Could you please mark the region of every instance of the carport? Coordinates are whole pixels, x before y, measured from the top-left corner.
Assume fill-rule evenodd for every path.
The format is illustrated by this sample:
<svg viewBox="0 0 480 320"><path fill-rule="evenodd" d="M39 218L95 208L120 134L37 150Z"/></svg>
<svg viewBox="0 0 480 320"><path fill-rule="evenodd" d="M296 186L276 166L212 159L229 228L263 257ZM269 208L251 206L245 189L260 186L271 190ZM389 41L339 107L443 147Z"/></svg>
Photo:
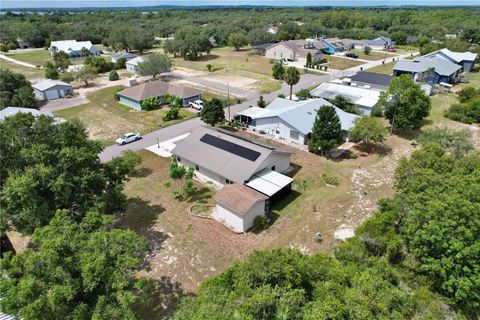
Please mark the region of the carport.
<svg viewBox="0 0 480 320"><path fill-rule="evenodd" d="M268 168L266 168L261 171L255 174L248 183L246 183L247 186L269 197L269 206L268 210L270 210L270 206L278 199L283 197L290 192L292 183L294 179L282 174L272 170Z"/></svg>

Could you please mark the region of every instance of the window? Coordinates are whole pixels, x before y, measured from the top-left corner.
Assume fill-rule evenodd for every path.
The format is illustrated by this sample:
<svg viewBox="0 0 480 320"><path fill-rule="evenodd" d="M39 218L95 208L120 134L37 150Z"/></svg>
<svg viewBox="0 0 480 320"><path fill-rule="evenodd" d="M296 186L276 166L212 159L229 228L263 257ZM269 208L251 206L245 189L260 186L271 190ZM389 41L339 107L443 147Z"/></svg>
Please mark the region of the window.
<svg viewBox="0 0 480 320"><path fill-rule="evenodd" d="M298 140L299 139L299 135L298 131L291 130L290 133L290 139L294 140Z"/></svg>
<svg viewBox="0 0 480 320"><path fill-rule="evenodd" d="M224 179L226 180L226 184L232 184L234 183L230 180L228 179Z"/></svg>
<svg viewBox="0 0 480 320"><path fill-rule="evenodd" d="M198 171L199 171L199 166L197 165L195 165L195 170Z"/></svg>
<svg viewBox="0 0 480 320"><path fill-rule="evenodd" d="M179 157L177 157L177 162L181 162L181 158Z"/></svg>
<svg viewBox="0 0 480 320"><path fill-rule="evenodd" d="M270 170L275 171L275 167L276 169L275 165L270 168L272 169Z"/></svg>

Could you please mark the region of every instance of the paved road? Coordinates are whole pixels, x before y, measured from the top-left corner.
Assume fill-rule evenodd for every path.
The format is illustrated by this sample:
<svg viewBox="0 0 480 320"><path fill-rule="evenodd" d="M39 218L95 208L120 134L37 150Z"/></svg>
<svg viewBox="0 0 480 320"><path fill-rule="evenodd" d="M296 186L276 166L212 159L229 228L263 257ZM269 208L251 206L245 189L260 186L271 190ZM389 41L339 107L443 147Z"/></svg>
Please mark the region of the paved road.
<svg viewBox="0 0 480 320"><path fill-rule="evenodd" d="M143 139L139 141L123 146L119 146L115 145L107 147L99 156L101 161L108 161L115 157L119 156L123 151L128 150L137 151L153 145L159 141L168 140L177 136L190 132L199 126L204 125L200 118L194 118L175 125L160 129L145 135ZM308 74L302 75L298 84L294 88L295 92L301 89L319 85L324 82L330 81L334 79L349 76L361 70L366 70L382 64L382 59L378 61L372 61L362 65L333 73L328 75ZM240 104L234 105L230 107L230 115L233 116L237 112L245 109L256 104L260 94L255 94L246 101ZM276 98L279 94L284 93L287 97L289 94L289 86L283 83L281 89L263 96L268 103ZM410 57L410 53L395 58L396 60ZM387 58L385 63L392 62L391 58ZM228 118L228 109L226 108L226 115ZM414 56L419 53L413 53Z"/></svg>

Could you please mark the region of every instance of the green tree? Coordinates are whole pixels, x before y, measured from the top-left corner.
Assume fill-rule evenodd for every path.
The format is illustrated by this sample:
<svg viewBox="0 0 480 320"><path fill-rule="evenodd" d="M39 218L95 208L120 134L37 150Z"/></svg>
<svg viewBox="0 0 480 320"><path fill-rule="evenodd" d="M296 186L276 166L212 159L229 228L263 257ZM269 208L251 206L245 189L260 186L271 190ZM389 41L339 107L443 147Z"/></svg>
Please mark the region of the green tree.
<svg viewBox="0 0 480 320"><path fill-rule="evenodd" d="M29 86L25 86L21 88L20 88L12 98L10 102L12 106L16 107L31 108L35 108L38 106L38 102L36 98L32 88Z"/></svg>
<svg viewBox="0 0 480 320"><path fill-rule="evenodd" d="M103 73L111 71L114 67L114 63L110 62L107 62L104 57L98 56L87 56L84 60L84 65L87 65L97 70L98 73Z"/></svg>
<svg viewBox="0 0 480 320"><path fill-rule="evenodd" d="M319 108L312 130L311 136L308 142L310 152L324 154L335 146L335 144L342 140L340 120L333 106L323 106Z"/></svg>
<svg viewBox="0 0 480 320"><path fill-rule="evenodd" d="M178 119L180 110L180 107L176 106L177 105L172 105L168 111L162 116L163 121L169 121L173 120Z"/></svg>
<svg viewBox="0 0 480 320"><path fill-rule="evenodd" d="M248 41L246 36L244 32L233 32L235 33L231 33L228 37L228 41L229 45L233 46L237 52L241 47L242 47L248 44Z"/></svg>
<svg viewBox="0 0 480 320"><path fill-rule="evenodd" d="M30 87L30 83L26 79L24 75L15 73L8 69L0 68L0 109L3 109L9 106L12 106L12 100L22 87ZM34 104L19 106L20 107L27 107L33 108L37 106L36 101Z"/></svg>
<svg viewBox="0 0 480 320"><path fill-rule="evenodd" d="M68 54L62 51L60 51L54 53L53 58L54 63L57 69L63 72L65 72L68 68L71 63Z"/></svg>
<svg viewBox="0 0 480 320"><path fill-rule="evenodd" d="M154 38L153 34L150 30L146 30L142 28L138 28L134 27L134 28L129 27L128 32L124 34L125 40L127 46L130 50L132 49L137 50L141 55L145 49L149 49L152 48Z"/></svg>
<svg viewBox="0 0 480 320"><path fill-rule="evenodd" d="M212 72L213 65L211 64L207 64L206 67L209 72Z"/></svg>
<svg viewBox="0 0 480 320"><path fill-rule="evenodd" d="M124 69L126 68L126 64L127 60L125 57L121 57L117 59L115 63L115 69L120 70L120 69Z"/></svg>
<svg viewBox="0 0 480 320"><path fill-rule="evenodd" d="M364 117L359 117L354 120L354 126L349 133L352 140L356 141L360 141L368 147L371 146L372 142L383 142L388 133L383 124L381 120L377 118L366 116L362 116Z"/></svg>
<svg viewBox="0 0 480 320"><path fill-rule="evenodd" d="M363 50L365 55L369 55L371 51L371 47L367 46L364 46Z"/></svg>
<svg viewBox="0 0 480 320"><path fill-rule="evenodd" d="M88 65L84 65L83 67L75 69L72 73L75 79L76 80L82 82L87 86L88 86L89 82L95 79L97 75L98 71L94 68Z"/></svg>
<svg viewBox="0 0 480 320"><path fill-rule="evenodd" d="M256 29L252 29L248 32L247 37L248 41L251 46L254 46L267 43L270 43L274 41L274 35L271 34L266 32L265 28L254 28Z"/></svg>
<svg viewBox="0 0 480 320"><path fill-rule="evenodd" d="M116 70L114 69L112 69L109 73L109 80L111 81L115 81L119 80L119 76Z"/></svg>
<svg viewBox="0 0 480 320"><path fill-rule="evenodd" d="M201 110L200 115L202 121L207 124L214 126L219 123L220 123L225 120L225 112L224 112L222 103L219 99L215 98L213 98L209 101L207 101L203 109Z"/></svg>
<svg viewBox="0 0 480 320"><path fill-rule="evenodd" d="M146 110L148 111L157 109L159 107L160 103L157 97L151 97L142 101L141 104L142 110Z"/></svg>
<svg viewBox="0 0 480 320"><path fill-rule="evenodd" d="M407 42L407 36L408 36L405 32L401 31L397 31L390 34L390 37L396 44L401 45L405 45Z"/></svg>
<svg viewBox="0 0 480 320"><path fill-rule="evenodd" d="M91 55L91 53L87 48L83 47L82 47L80 52L82 57L86 57Z"/></svg>
<svg viewBox="0 0 480 320"><path fill-rule="evenodd" d="M296 93L296 94L300 101L301 100L306 100L312 98L312 94L311 96L309 89L301 89L300 91Z"/></svg>
<svg viewBox="0 0 480 320"><path fill-rule="evenodd" d="M389 120L392 128L392 131L398 129L408 130L419 129L422 125L423 119L428 116L431 108L431 103L430 99L418 85L411 79L409 75L402 75L393 79L389 86L387 91L381 93L378 104L383 108L385 117Z"/></svg>
<svg viewBox="0 0 480 320"><path fill-rule="evenodd" d="M266 107L266 103L262 95L261 95L258 100L257 102L257 106L260 108L264 108Z"/></svg>
<svg viewBox="0 0 480 320"><path fill-rule="evenodd" d="M8 53L9 49L7 45L3 43L1 44L0 45L0 51L4 53Z"/></svg>
<svg viewBox="0 0 480 320"><path fill-rule="evenodd" d="M167 56L163 54L159 53L153 53L145 57L143 61L138 63L137 67L140 74L144 76L151 76L154 80L159 75L166 72L170 72L172 67L172 60Z"/></svg>
<svg viewBox="0 0 480 320"><path fill-rule="evenodd" d="M286 69L284 75L283 74L283 79L290 87L290 99L291 101L292 97L293 86L298 83L300 79L300 75L298 71L295 67L291 66Z"/></svg>
<svg viewBox="0 0 480 320"><path fill-rule="evenodd" d="M467 129L460 130L456 130L450 129L446 127L440 128L437 127L424 130L418 138L418 140L422 145L426 145L434 143L438 144L459 158L464 156L471 151L474 150L471 131Z"/></svg>
<svg viewBox="0 0 480 320"><path fill-rule="evenodd" d="M73 82L75 80L74 75L70 72L65 72L61 74L60 73L59 79L64 82L69 83Z"/></svg>
<svg viewBox="0 0 480 320"><path fill-rule="evenodd" d="M134 169L131 155L128 159L120 157L103 164L99 162L98 155L102 149L98 142L88 140L86 132L81 123L71 122L55 123L53 118L45 116L36 117L26 113L21 113L8 117L0 122L0 129L3 137L0 141L0 148L2 152L0 159L0 179L1 184L0 205L2 209L0 232L12 227L23 234L31 234L37 228L48 224L57 208L69 209L73 218L80 219L92 208L101 208L102 212L113 213L123 208L125 197L122 193L123 182Z"/></svg>
<svg viewBox="0 0 480 320"><path fill-rule="evenodd" d="M307 53L306 62L306 67L311 67L312 63L312 56L310 52Z"/></svg>
<svg viewBox="0 0 480 320"><path fill-rule="evenodd" d="M3 275L0 279L2 290L0 304L2 311L29 319L133 319L137 317L134 305L146 298L143 294L150 282L144 278L136 278L136 272L148 247L146 240L142 238L132 231L112 228L113 217L102 216L96 211L89 212L81 222L77 223L72 218L73 213L66 210L58 210L49 225L36 230L32 237L32 247L16 255L7 254L0 262Z"/></svg>
<svg viewBox="0 0 480 320"><path fill-rule="evenodd" d="M43 67L45 71L45 78L50 79L59 79L59 74L57 68L54 63L50 62L46 62Z"/></svg>
<svg viewBox="0 0 480 320"><path fill-rule="evenodd" d="M340 95L336 95L335 98L330 101L332 104L346 112L356 114L361 114L355 106L347 96Z"/></svg>
<svg viewBox="0 0 480 320"><path fill-rule="evenodd" d="M285 72L285 68L283 66L282 62L279 61L275 63L272 68L272 74L274 78L278 80L282 80Z"/></svg>

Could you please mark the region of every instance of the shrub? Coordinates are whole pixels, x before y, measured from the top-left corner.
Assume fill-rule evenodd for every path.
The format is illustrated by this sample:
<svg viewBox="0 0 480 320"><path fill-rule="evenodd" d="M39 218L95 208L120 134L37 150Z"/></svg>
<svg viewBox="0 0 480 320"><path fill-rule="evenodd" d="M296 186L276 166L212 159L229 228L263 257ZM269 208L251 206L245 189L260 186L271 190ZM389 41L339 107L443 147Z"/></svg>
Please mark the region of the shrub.
<svg viewBox="0 0 480 320"><path fill-rule="evenodd" d="M72 73L68 72L67 72L60 74L59 79L60 80L67 83L70 83L74 81L74 77Z"/></svg>
<svg viewBox="0 0 480 320"><path fill-rule="evenodd" d="M277 97L281 98L285 98L286 97L285 94L281 93L277 95L279 96Z"/></svg>
<svg viewBox="0 0 480 320"><path fill-rule="evenodd" d="M267 222L265 216L256 216L254 220L254 229L260 231L265 229L267 225Z"/></svg>
<svg viewBox="0 0 480 320"><path fill-rule="evenodd" d="M169 121L177 119L179 114L179 108L175 106L173 106L162 116L163 121Z"/></svg>
<svg viewBox="0 0 480 320"><path fill-rule="evenodd" d="M157 97L151 97L146 99L141 102L141 106L142 110L146 110L148 111L156 109L159 107L159 101Z"/></svg>
<svg viewBox="0 0 480 320"><path fill-rule="evenodd" d="M212 68L213 68L212 64L207 64L206 67L209 72L212 72Z"/></svg>
<svg viewBox="0 0 480 320"><path fill-rule="evenodd" d="M335 186L339 185L339 181L337 177L329 175L325 173L323 173L321 177L321 180L325 183L331 185L335 185Z"/></svg>
<svg viewBox="0 0 480 320"><path fill-rule="evenodd" d="M119 76L115 69L112 69L109 73L109 80L111 81L115 81L119 80Z"/></svg>
<svg viewBox="0 0 480 320"><path fill-rule="evenodd" d="M121 57L117 59L115 65L115 69L119 70L120 69L125 69L126 67L126 63L127 61L125 57Z"/></svg>
<svg viewBox="0 0 480 320"><path fill-rule="evenodd" d="M371 113L371 116L376 117L383 117L383 113L382 108L381 106L377 104L377 105L374 106Z"/></svg>
<svg viewBox="0 0 480 320"><path fill-rule="evenodd" d="M480 97L469 101L462 104L457 104L453 105L447 110L446 110L444 114L447 118L469 124L476 123L480 123Z"/></svg>

